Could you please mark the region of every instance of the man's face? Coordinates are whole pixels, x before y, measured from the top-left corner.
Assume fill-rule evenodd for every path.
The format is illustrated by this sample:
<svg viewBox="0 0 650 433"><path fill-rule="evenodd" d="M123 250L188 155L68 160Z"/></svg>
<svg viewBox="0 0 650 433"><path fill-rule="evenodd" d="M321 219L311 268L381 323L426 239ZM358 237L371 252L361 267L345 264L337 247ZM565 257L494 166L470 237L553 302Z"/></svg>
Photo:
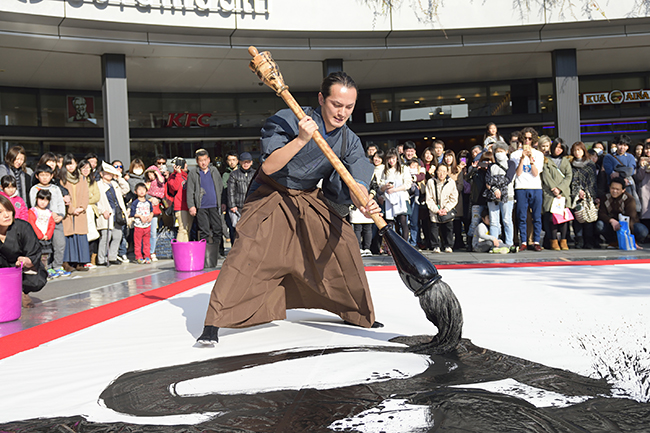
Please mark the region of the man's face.
<svg viewBox="0 0 650 433"><path fill-rule="evenodd" d="M624 143L620 143L617 145L616 152L618 155L622 155L626 153L628 149L628 145Z"/></svg>
<svg viewBox="0 0 650 433"><path fill-rule="evenodd" d="M78 114L82 115L86 112L87 106L86 102L83 100L76 100L72 103L75 109Z"/></svg>
<svg viewBox="0 0 650 433"><path fill-rule="evenodd" d="M438 158L442 156L444 152L444 147L442 144L438 143L436 143L434 147L434 151L436 155Z"/></svg>
<svg viewBox="0 0 650 433"><path fill-rule="evenodd" d="M39 172L37 176L38 179L40 184L43 185L48 185L50 182L52 178L52 174L51 173L43 172Z"/></svg>
<svg viewBox="0 0 650 433"><path fill-rule="evenodd" d="M416 150L411 148L407 148L409 149L405 149L404 153L406 158L409 159L411 159L415 157L416 155Z"/></svg>
<svg viewBox="0 0 650 433"><path fill-rule="evenodd" d="M201 170L205 171L208 168L210 163L210 159L209 155L202 155L204 156L199 156L197 159L197 164Z"/></svg>
<svg viewBox="0 0 650 433"><path fill-rule="evenodd" d="M243 160L245 161L241 161L241 166L243 170L249 170L252 165L252 160Z"/></svg>
<svg viewBox="0 0 650 433"><path fill-rule="evenodd" d="M226 160L227 164L231 169L235 169L237 166L239 162L239 161L237 157L233 155L229 155Z"/></svg>
<svg viewBox="0 0 650 433"><path fill-rule="evenodd" d="M623 189L621 185L619 183L615 183L613 182L610 186L610 193L613 198L618 198L623 193Z"/></svg>
<svg viewBox="0 0 650 433"><path fill-rule="evenodd" d="M330 89L330 94L326 99L320 92L318 97L323 119L325 126L326 132L330 132L345 125L351 115L355 105L357 97L357 89L344 87L340 84L333 84Z"/></svg>
<svg viewBox="0 0 650 433"><path fill-rule="evenodd" d="M373 155L377 152L377 148L374 146L369 146L366 151L367 156L369 157Z"/></svg>
<svg viewBox="0 0 650 433"><path fill-rule="evenodd" d="M166 165L167 161L166 159L162 158L161 158L156 161L156 166L159 168Z"/></svg>

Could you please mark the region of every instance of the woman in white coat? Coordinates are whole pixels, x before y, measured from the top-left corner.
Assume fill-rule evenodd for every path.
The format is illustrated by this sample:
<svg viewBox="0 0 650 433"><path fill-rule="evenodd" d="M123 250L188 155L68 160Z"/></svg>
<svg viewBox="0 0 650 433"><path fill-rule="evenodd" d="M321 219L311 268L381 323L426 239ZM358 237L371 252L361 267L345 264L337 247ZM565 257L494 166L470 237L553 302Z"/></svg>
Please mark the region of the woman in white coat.
<svg viewBox="0 0 650 433"><path fill-rule="evenodd" d="M441 244L447 254L453 252L453 218L449 220L449 213L455 208L458 203L458 191L456 186L456 182L449 178L447 165L441 164L436 167L436 176L428 180L426 187L426 202L429 209L431 224L431 247L434 252L441 253ZM439 237L439 229L443 237Z"/></svg>
<svg viewBox="0 0 650 433"><path fill-rule="evenodd" d="M402 167L397 149L391 147L386 154L385 165L378 182L380 190L384 195L385 203L385 210L386 218L389 223L396 223L395 229L407 242L409 237L408 221L407 216L409 213L409 191L412 182L410 172L408 168Z"/></svg>

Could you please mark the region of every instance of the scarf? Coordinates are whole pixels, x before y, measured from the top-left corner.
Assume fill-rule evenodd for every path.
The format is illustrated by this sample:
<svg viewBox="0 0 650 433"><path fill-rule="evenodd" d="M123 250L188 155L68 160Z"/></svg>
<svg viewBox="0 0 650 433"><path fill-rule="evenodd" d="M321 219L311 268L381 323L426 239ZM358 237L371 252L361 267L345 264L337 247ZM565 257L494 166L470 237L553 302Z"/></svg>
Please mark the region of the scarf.
<svg viewBox="0 0 650 433"><path fill-rule="evenodd" d="M576 168L584 168L587 162L587 160L583 158L584 159L576 159L574 158L572 162L572 166Z"/></svg>
<svg viewBox="0 0 650 433"><path fill-rule="evenodd" d="M559 168L561 164L562 158L562 156L558 157L550 157L549 155L549 159L554 162L557 167Z"/></svg>
<svg viewBox="0 0 650 433"><path fill-rule="evenodd" d="M16 189L19 194L22 198L22 180L21 176L22 168L20 168L16 169L15 167L7 165L10 168L16 183Z"/></svg>
<svg viewBox="0 0 650 433"><path fill-rule="evenodd" d="M77 184L79 181L79 176L74 176L69 172L66 169L66 183Z"/></svg>

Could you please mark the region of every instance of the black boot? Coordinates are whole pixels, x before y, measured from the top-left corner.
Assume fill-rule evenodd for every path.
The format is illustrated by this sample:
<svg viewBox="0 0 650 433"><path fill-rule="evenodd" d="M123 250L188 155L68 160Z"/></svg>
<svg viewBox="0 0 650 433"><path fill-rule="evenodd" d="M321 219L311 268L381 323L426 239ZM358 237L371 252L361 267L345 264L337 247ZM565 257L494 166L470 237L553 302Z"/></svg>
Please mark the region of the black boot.
<svg viewBox="0 0 650 433"><path fill-rule="evenodd" d="M207 346L214 346L219 341L218 336L218 332L219 328L218 327L206 325L201 336L197 340L198 343Z"/></svg>
<svg viewBox="0 0 650 433"><path fill-rule="evenodd" d="M575 239L575 248L578 249L584 249L585 247L584 238L581 236L576 236Z"/></svg>

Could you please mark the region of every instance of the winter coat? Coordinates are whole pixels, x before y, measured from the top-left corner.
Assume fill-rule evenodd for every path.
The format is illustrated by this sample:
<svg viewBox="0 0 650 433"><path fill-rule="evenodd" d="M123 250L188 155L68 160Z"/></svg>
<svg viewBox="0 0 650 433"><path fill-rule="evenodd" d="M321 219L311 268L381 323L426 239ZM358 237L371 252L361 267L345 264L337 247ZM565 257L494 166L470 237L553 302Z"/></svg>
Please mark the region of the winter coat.
<svg viewBox="0 0 650 433"><path fill-rule="evenodd" d="M109 227L109 220L105 219L103 215L104 210L105 211L113 212L106 194L109 188L109 186L102 179L97 183L100 193L100 199L97 204L97 208L99 212L99 216L97 217L96 224L98 230L108 229ZM120 185L114 180L110 182L116 193L117 202L124 213L124 217L128 216L126 208L122 194L120 194ZM114 223L114 217L109 219ZM110 227L112 229L114 225Z"/></svg>
<svg viewBox="0 0 650 433"><path fill-rule="evenodd" d="M19 196L17 190L14 195L10 197L1 190L0 193L9 199L14 207L15 212L13 217L15 218L27 221L28 219L28 209L24 200Z"/></svg>
<svg viewBox="0 0 650 433"><path fill-rule="evenodd" d="M201 183L199 173L200 168L197 166L188 173L187 184L187 203L188 209L193 207L200 208L202 198L205 192L201 187ZM221 176L217 168L210 164L209 168L215 188L217 203L221 203L222 187L223 184Z"/></svg>
<svg viewBox="0 0 650 433"><path fill-rule="evenodd" d="M20 178L21 183L21 187L19 191L17 191L19 196L24 200L26 204L28 210L32 205L29 197L29 193L32 185L31 179L32 180L33 173L31 169L27 168L26 171L20 170L18 171L18 175ZM5 163L0 163L0 178L6 175L9 175L15 178L13 170Z"/></svg>
<svg viewBox="0 0 650 433"><path fill-rule="evenodd" d="M456 184L452 179L448 178L442 183L436 178L432 178L427 181L426 190L426 204L430 211L429 213L431 222L435 223L439 222L437 213L434 213L433 210L443 209L450 211L456 207L458 203L458 190Z"/></svg>
<svg viewBox="0 0 650 433"><path fill-rule="evenodd" d="M572 159L572 172L573 174L571 184L571 202L574 207L579 199L579 191L581 190L591 195L593 201L599 198L597 192L597 170L596 166L593 162L588 160L583 166L579 167L575 166Z"/></svg>
<svg viewBox="0 0 650 433"><path fill-rule="evenodd" d="M639 167L635 175L635 180L637 183L638 194L641 202L641 211L638 218L645 219L650 219L650 166L644 168Z"/></svg>
<svg viewBox="0 0 650 433"><path fill-rule="evenodd" d="M550 212L555 196L551 190L556 187L561 191L561 196L566 198L566 208L572 208L571 193L571 183L573 175L571 164L568 157L562 157L559 168L549 157L544 157L544 169L540 174L542 182L543 201L542 206L543 212Z"/></svg>
<svg viewBox="0 0 650 433"><path fill-rule="evenodd" d="M240 167L230 173L227 186L228 204L230 208L236 207L239 208L243 207L246 197L246 193L255 172L252 167L249 170L245 171Z"/></svg>
<svg viewBox="0 0 650 433"><path fill-rule="evenodd" d="M62 185L69 191L71 200L70 205L66 207L66 215L62 222L65 236L80 235L88 234L88 225L86 211L89 201L89 193L87 181L80 174L79 181L75 184L68 182L62 181ZM73 213L78 206L84 209L80 214L75 216Z"/></svg>
<svg viewBox="0 0 650 433"><path fill-rule="evenodd" d="M188 211L187 200L187 179L188 175L186 171L181 171L180 173L174 172L171 174L167 182L167 195L172 198L174 211Z"/></svg>

